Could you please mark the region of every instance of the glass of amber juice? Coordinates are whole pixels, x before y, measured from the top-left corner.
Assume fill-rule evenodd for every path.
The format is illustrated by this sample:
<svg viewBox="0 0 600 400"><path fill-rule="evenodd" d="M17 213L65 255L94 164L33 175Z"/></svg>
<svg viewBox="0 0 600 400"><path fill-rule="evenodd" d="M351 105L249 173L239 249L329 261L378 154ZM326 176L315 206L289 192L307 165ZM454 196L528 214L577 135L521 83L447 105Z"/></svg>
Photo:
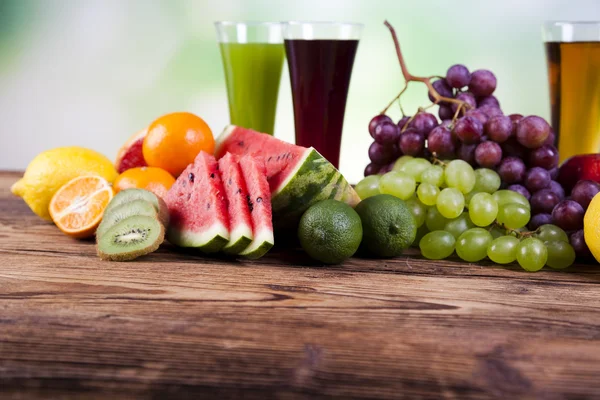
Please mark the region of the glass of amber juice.
<svg viewBox="0 0 600 400"><path fill-rule="evenodd" d="M544 38L549 79L552 121L552 126L556 134L557 146L560 152L561 162L575 154L596 153L600 151L600 22L590 22L547 22L544 26Z"/></svg>

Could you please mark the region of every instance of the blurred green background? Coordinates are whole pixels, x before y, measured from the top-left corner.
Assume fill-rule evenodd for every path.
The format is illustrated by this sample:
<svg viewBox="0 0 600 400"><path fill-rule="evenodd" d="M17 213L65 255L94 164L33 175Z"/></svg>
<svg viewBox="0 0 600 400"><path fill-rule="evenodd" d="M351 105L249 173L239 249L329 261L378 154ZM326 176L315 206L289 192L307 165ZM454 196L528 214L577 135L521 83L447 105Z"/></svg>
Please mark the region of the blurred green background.
<svg viewBox="0 0 600 400"><path fill-rule="evenodd" d="M496 73L499 83L497 94L505 111L549 117L547 78L540 26L544 20L600 20L600 0L513 0L495 1L473 0L310 0L296 1L274 0L0 0L0 169L23 169L36 154L48 148L67 145L79 145L93 148L114 159L117 150L128 137L162 114L186 109L203 117L217 135L229 120L224 77L213 24L217 20L326 20L363 22L365 27L356 58L347 107L342 148L341 171L353 182L358 181L368 160L367 151L371 139L367 131L367 123L399 90L403 83L389 33L382 23L386 18L396 27L410 71L422 75L444 74L450 64L465 63L470 69L489 68ZM283 73L277 113L276 136L293 142L294 130L289 78L286 65ZM428 103L424 86L415 83L402 101L409 113ZM400 116L398 108L394 107L391 115Z"/></svg>

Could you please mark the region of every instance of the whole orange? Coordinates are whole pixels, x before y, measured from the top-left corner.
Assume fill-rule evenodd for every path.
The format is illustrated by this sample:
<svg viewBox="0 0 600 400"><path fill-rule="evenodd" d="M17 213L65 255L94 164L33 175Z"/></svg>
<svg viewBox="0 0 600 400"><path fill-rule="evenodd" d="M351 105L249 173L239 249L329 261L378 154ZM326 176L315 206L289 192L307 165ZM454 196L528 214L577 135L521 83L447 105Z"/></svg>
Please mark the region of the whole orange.
<svg viewBox="0 0 600 400"><path fill-rule="evenodd" d="M167 192L175 181L175 178L168 172L161 168L153 167L137 167L126 170L117 177L113 184L113 188L116 194L117 193L122 190L133 188L137 188L149 190L159 196L164 198Z"/></svg>
<svg viewBox="0 0 600 400"><path fill-rule="evenodd" d="M210 154L214 152L215 141L211 130L204 120L193 114L185 112L178 112L165 115L154 121L149 127L143 145L143 155L146 162L149 166L162 168L176 177L189 165L202 150Z"/></svg>

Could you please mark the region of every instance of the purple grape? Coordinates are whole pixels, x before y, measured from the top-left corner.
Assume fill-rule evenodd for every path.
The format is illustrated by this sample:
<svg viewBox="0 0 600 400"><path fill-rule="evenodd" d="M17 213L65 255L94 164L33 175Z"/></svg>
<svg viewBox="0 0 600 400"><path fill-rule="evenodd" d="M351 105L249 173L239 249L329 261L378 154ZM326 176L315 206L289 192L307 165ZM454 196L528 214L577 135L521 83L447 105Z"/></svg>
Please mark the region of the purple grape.
<svg viewBox="0 0 600 400"><path fill-rule="evenodd" d="M433 88L437 91L440 96L449 98L453 98L454 96L452 89L448 84L446 80L444 79L439 79L441 80L437 80L432 83ZM429 92L429 100L433 102L435 102L435 100L431 94Z"/></svg>
<svg viewBox="0 0 600 400"><path fill-rule="evenodd" d="M425 144L425 140L424 136L409 128L409 129L400 135L399 144L400 149L404 155L414 156L418 156L422 154Z"/></svg>
<svg viewBox="0 0 600 400"><path fill-rule="evenodd" d="M475 151L478 145L476 144L468 144L462 143L458 146L457 153L457 157L465 161L473 166L476 166L475 155Z"/></svg>
<svg viewBox="0 0 600 400"><path fill-rule="evenodd" d="M495 107L500 108L500 104L498 100L495 96L491 95L491 96L482 97L478 98L478 107L486 106L487 105Z"/></svg>
<svg viewBox="0 0 600 400"><path fill-rule="evenodd" d="M520 120L517 125L516 133L516 137L519 143L530 149L534 149L543 145L550 133L550 127L546 121L542 118L537 116L528 116Z"/></svg>
<svg viewBox="0 0 600 400"><path fill-rule="evenodd" d="M446 81L450 87L459 89L469 85L471 79L471 75L468 69L464 65L460 64L452 65L447 71L446 76Z"/></svg>
<svg viewBox="0 0 600 400"><path fill-rule="evenodd" d="M397 124L400 129L403 129L407 122L409 121L410 117L408 116L404 116L399 120Z"/></svg>
<svg viewBox="0 0 600 400"><path fill-rule="evenodd" d="M489 105L485 105L477 109L483 112L490 118L494 116L500 115L504 115L501 109L500 108Z"/></svg>
<svg viewBox="0 0 600 400"><path fill-rule="evenodd" d="M533 231L539 228L540 226L553 223L553 220L551 214L546 213L542 213L540 214L534 215L531 219L528 225L528 228L532 231Z"/></svg>
<svg viewBox="0 0 600 400"><path fill-rule="evenodd" d="M552 212L552 216L556 225L567 231L582 229L583 227L583 220L585 211L581 205L575 201L571 200L563 200L555 206Z"/></svg>
<svg viewBox="0 0 600 400"><path fill-rule="evenodd" d="M453 124L453 123L452 119L445 119L441 121L440 126L442 126L450 128Z"/></svg>
<svg viewBox="0 0 600 400"><path fill-rule="evenodd" d="M550 169L549 172L552 179L553 180L557 180L559 173L559 168L557 167Z"/></svg>
<svg viewBox="0 0 600 400"><path fill-rule="evenodd" d="M600 192L600 184L594 181L588 180L580 180L573 188L571 192L571 199L578 203L582 206L584 210L587 210L589 204L595 195Z"/></svg>
<svg viewBox="0 0 600 400"><path fill-rule="evenodd" d="M529 150L519 144L514 136L510 136L502 145L503 153L506 156L516 157L522 159L524 159Z"/></svg>
<svg viewBox="0 0 600 400"><path fill-rule="evenodd" d="M544 145L540 147L531 151L529 158L529 165L533 167L540 167L545 169L550 170L557 167L559 162L559 155L558 151L554 146L548 145Z"/></svg>
<svg viewBox="0 0 600 400"><path fill-rule="evenodd" d="M380 169L383 168L379 165L374 163L369 163L365 168L364 172L364 176L366 177L371 175L375 175L379 173Z"/></svg>
<svg viewBox="0 0 600 400"><path fill-rule="evenodd" d="M393 161L382 167L381 168L379 172L379 174L384 174L391 171L393 169L395 162L396 161Z"/></svg>
<svg viewBox="0 0 600 400"><path fill-rule="evenodd" d="M391 118L388 116L384 114L380 114L374 117L373 117L369 123L369 132L372 137L375 138L375 128L383 122L392 122Z"/></svg>
<svg viewBox="0 0 600 400"><path fill-rule="evenodd" d="M581 229L571 234L569 240L571 245L575 251L576 255L580 257L587 257L592 255L585 241L584 233L583 229Z"/></svg>
<svg viewBox="0 0 600 400"><path fill-rule="evenodd" d="M526 187L529 191L533 193L548 187L550 184L551 179L550 175L548 171L540 167L535 167L527 171L524 182Z"/></svg>
<svg viewBox="0 0 600 400"><path fill-rule="evenodd" d="M438 115L441 120L443 120L452 119L454 115L454 111L453 113L452 108L450 105L441 105L439 106Z"/></svg>
<svg viewBox="0 0 600 400"><path fill-rule="evenodd" d="M477 109L473 109L465 113L465 116L470 116L478 119L481 123L485 125L488 120L489 119L487 115L481 111Z"/></svg>
<svg viewBox="0 0 600 400"><path fill-rule="evenodd" d="M428 137L427 143L429 151L430 151L440 158L448 158L454 156L455 150L455 145L450 131L447 127L443 126L438 126L431 131Z"/></svg>
<svg viewBox="0 0 600 400"><path fill-rule="evenodd" d="M479 97L489 96L496 90L497 80L495 76L491 71L482 69L474 71L471 75L471 80L468 86L470 91L474 94Z"/></svg>
<svg viewBox="0 0 600 400"><path fill-rule="evenodd" d="M476 105L476 101L475 97L472 93L466 92L465 92L458 94L456 97L457 100L460 100L468 104L471 107L467 107L463 106L461 109L463 113L470 109L475 109ZM451 107L454 114L456 112L458 108L458 104L452 102Z"/></svg>
<svg viewBox="0 0 600 400"><path fill-rule="evenodd" d="M523 185L519 184L513 184L509 186L508 185L507 189L518 193L522 195L528 200L532 197L530 193Z"/></svg>
<svg viewBox="0 0 600 400"><path fill-rule="evenodd" d="M377 125L375 129L374 136L375 141L383 145L387 145L395 143L398 139L400 134L400 128L394 122L390 121L384 121Z"/></svg>
<svg viewBox="0 0 600 400"><path fill-rule="evenodd" d="M509 117L501 115L497 115L488 119L484 127L484 131L491 141L492 140L498 143L503 143L511 136L512 132L512 126L513 124Z"/></svg>
<svg viewBox="0 0 600 400"><path fill-rule="evenodd" d="M398 149L395 144L389 145L383 145L374 141L370 146L368 152L370 160L374 163L381 165L386 164L392 161L394 157L398 155Z"/></svg>
<svg viewBox="0 0 600 400"><path fill-rule="evenodd" d="M493 168L497 166L502 160L502 150L500 146L496 143L492 141L486 141L479 144L475 150L475 161L482 167L489 168Z"/></svg>
<svg viewBox="0 0 600 400"><path fill-rule="evenodd" d="M479 143L481 141L483 134L483 125L477 118L471 117L464 117L457 120L453 130L456 137L464 143L471 144Z"/></svg>
<svg viewBox="0 0 600 400"><path fill-rule="evenodd" d="M547 189L553 192L558 195L559 199L562 200L565 198L565 193L564 189L560 183L554 180L552 180L549 185Z"/></svg>
<svg viewBox="0 0 600 400"><path fill-rule="evenodd" d="M522 160L518 158L514 157L505 157L501 162L497 170L497 172L501 178L502 181L508 184L518 183L522 182L525 176L526 172L526 167Z"/></svg>
<svg viewBox="0 0 600 400"><path fill-rule="evenodd" d="M409 128L413 128L419 133L426 135L435 127L438 125L437 119L434 115L425 112L421 112L414 116L413 120L408 124Z"/></svg>
<svg viewBox="0 0 600 400"><path fill-rule="evenodd" d="M556 147L556 138L554 130L551 128L550 127L550 132L547 139L545 140L544 145L546 145Z"/></svg>
<svg viewBox="0 0 600 400"><path fill-rule="evenodd" d="M552 191L548 189L543 189L532 194L530 201L531 209L533 214L545 213L550 214L553 210L556 205L562 200L557 194Z"/></svg>
<svg viewBox="0 0 600 400"><path fill-rule="evenodd" d="M514 113L507 116L511 119L511 120L513 124L512 134L515 135L516 135L516 128L518 124L518 123L523 117L523 115L522 114Z"/></svg>

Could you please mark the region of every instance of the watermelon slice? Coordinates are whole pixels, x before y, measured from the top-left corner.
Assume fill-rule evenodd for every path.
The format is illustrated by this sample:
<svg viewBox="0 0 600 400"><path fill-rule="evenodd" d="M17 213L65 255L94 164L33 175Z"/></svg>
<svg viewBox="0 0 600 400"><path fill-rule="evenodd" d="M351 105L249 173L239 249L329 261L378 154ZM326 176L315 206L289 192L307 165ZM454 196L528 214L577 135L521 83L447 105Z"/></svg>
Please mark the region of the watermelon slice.
<svg viewBox="0 0 600 400"><path fill-rule="evenodd" d="M227 199L228 207L230 234L230 240L222 250L231 254L238 254L248 247L253 239L251 215L249 209L248 196L249 196L245 181L235 156L228 152L224 157L219 160L219 168L224 186Z"/></svg>
<svg viewBox="0 0 600 400"><path fill-rule="evenodd" d="M265 162L267 177L271 191L273 218L274 223L278 229L286 229L295 225L304 211L316 202L327 199L334 199L345 202L353 207L357 205L360 199L354 190L335 167L313 148L307 148L287 143L272 136L241 127L229 125L217 139L215 155L218 159L228 152L237 155L250 155L254 157L261 157Z"/></svg>
<svg viewBox="0 0 600 400"><path fill-rule="evenodd" d="M239 162L240 166L248 191L247 201L251 216L253 229L253 239L250 244L240 255L253 259L260 258L270 250L274 243L274 239L270 189L267 179L264 161L260 158L249 156L243 156Z"/></svg>
<svg viewBox="0 0 600 400"><path fill-rule="evenodd" d="M218 164L214 157L204 152L200 152L193 163L189 165L179 177L168 192L165 200L168 206L171 220L167 234L167 238L172 244L182 247L193 247L207 253L218 252L229 242L229 219L224 187L219 174Z"/></svg>

